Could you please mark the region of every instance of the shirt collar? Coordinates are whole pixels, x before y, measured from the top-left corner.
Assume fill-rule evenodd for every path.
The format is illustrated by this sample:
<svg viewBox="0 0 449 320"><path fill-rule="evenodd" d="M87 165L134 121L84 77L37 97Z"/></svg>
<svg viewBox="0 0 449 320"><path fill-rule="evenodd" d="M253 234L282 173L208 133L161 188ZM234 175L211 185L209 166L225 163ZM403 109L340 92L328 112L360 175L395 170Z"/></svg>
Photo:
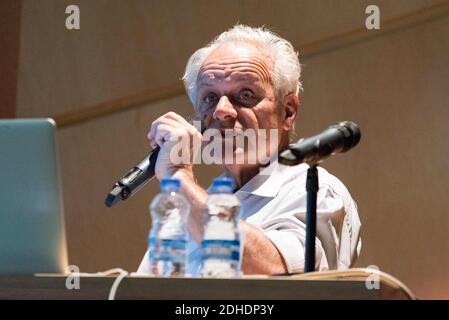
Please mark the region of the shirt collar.
<svg viewBox="0 0 449 320"><path fill-rule="evenodd" d="M289 167L279 164L277 158L270 163L270 165L264 168L261 167L259 173L251 179L234 194L239 197L244 197L250 194L262 197L272 198L276 197L284 183L285 177L285 172Z"/></svg>

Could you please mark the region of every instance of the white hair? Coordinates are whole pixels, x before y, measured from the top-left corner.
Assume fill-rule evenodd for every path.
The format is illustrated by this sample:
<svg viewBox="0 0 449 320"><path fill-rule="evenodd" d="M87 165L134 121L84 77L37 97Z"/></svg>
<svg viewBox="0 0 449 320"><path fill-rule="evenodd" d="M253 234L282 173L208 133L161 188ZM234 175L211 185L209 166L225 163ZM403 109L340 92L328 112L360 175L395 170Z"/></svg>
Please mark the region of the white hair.
<svg viewBox="0 0 449 320"><path fill-rule="evenodd" d="M273 67L270 74L278 100L284 97L285 94L292 93L298 95L302 87L300 80L301 66L298 58L298 54L290 42L263 27L259 28L255 28L239 24L222 33L203 48L197 50L189 59L186 66L185 73L182 79L188 95L195 108L197 97L197 80L198 74L207 56L216 48L225 43L234 43L239 42L248 43L252 43L263 50L271 60Z"/></svg>

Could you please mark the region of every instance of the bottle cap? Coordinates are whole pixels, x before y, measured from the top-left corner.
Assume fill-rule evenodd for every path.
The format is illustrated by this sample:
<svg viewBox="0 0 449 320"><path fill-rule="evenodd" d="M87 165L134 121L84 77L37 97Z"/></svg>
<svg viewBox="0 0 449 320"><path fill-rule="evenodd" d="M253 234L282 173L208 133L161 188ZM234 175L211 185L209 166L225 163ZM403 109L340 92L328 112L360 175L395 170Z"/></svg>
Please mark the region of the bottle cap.
<svg viewBox="0 0 449 320"><path fill-rule="evenodd" d="M234 185L234 181L232 178L226 177L216 177L218 178L214 178L214 179L210 188L209 187L209 192L210 194L217 193L233 193Z"/></svg>
<svg viewBox="0 0 449 320"><path fill-rule="evenodd" d="M181 182L179 179L173 178L162 178L160 184L160 188L161 192L178 192L180 188Z"/></svg>

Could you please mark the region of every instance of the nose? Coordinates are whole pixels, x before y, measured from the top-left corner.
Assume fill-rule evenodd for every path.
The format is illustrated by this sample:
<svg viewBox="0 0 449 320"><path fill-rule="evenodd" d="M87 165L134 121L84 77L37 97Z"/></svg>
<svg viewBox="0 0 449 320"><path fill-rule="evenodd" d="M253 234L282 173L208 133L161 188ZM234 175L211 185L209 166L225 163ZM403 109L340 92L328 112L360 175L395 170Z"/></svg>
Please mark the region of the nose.
<svg viewBox="0 0 449 320"><path fill-rule="evenodd" d="M228 96L222 96L218 102L213 114L213 119L221 121L235 119L237 116L237 111L227 97Z"/></svg>

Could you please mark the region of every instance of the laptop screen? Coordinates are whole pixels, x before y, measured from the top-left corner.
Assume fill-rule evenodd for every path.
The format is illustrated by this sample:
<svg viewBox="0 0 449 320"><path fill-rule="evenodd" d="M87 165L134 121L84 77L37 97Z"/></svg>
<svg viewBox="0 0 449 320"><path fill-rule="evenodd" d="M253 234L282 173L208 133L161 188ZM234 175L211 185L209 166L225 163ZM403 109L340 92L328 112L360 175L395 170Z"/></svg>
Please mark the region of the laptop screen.
<svg viewBox="0 0 449 320"><path fill-rule="evenodd" d="M55 122L51 119L16 119L8 120L0 119L0 274L64 273L67 262L67 256L64 225L62 195L58 164Z"/></svg>

